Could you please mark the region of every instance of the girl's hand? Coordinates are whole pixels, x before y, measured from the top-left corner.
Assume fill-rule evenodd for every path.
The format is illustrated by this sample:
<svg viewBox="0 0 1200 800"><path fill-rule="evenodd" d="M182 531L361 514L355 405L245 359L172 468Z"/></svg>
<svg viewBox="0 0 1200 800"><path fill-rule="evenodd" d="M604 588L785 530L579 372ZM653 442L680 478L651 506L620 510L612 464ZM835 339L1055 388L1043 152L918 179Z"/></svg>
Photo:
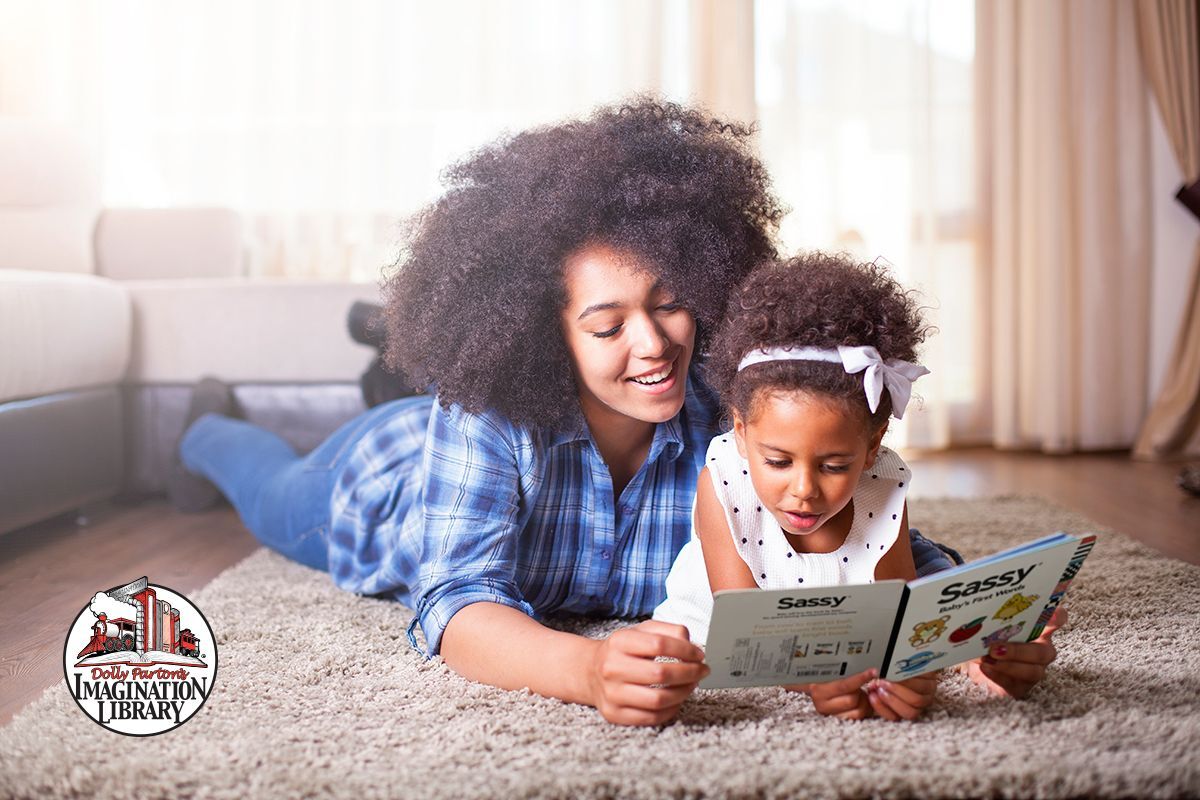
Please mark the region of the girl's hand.
<svg viewBox="0 0 1200 800"><path fill-rule="evenodd" d="M875 715L891 721L914 720L933 702L940 673L935 671L901 681L878 680L867 685L865 692Z"/></svg>
<svg viewBox="0 0 1200 800"><path fill-rule="evenodd" d="M1023 699L1044 676L1047 668L1055 660L1057 653L1051 639L1054 632L1068 621L1065 609L1060 608L1055 613L1041 635L1036 640L1026 643L1004 642L991 647L988 655L967 663L966 670L971 679L994 694Z"/></svg>
<svg viewBox="0 0 1200 800"><path fill-rule="evenodd" d="M874 667L856 675L830 682L810 684L800 684L785 686L785 690L803 692L809 695L818 713L847 720L859 720L868 718L874 715L872 706L864 690L864 686L876 678L879 672Z"/></svg>
<svg viewBox="0 0 1200 800"><path fill-rule="evenodd" d="M615 632L600 642L594 651L588 678L592 703L609 722L626 725L660 725L672 719L686 699L711 669L703 663L704 651L691 643L685 626L650 620ZM657 656L675 658L677 662L656 661Z"/></svg>

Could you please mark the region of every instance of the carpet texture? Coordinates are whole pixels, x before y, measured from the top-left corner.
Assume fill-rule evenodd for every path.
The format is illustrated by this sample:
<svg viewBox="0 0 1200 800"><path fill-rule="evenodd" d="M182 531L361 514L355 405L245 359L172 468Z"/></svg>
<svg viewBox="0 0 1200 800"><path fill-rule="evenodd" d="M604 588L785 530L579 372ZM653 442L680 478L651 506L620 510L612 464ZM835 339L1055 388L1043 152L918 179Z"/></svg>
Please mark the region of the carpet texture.
<svg viewBox="0 0 1200 800"><path fill-rule="evenodd" d="M919 723L845 722L819 717L806 697L772 689L698 692L675 722L658 730L611 727L592 709L469 683L436 660L426 661L409 650L404 633L410 613L395 604L357 597L335 589L326 577L261 550L192 596L218 635L220 664L215 690L197 716L175 732L136 740L103 731L80 712L64 685L57 685L0 731L0 796L17 798L336 797L505 798L818 797L1160 797L1200 795L1200 569L1156 554L1120 534L1104 532L1067 598L1072 622L1056 636L1061 655L1050 675L1026 702L991 697L958 675L943 678L936 707ZM1030 498L912 501L910 518L923 530L974 558L1053 530L1096 530L1086 519ZM612 626L567 620L561 626L598 635Z"/></svg>

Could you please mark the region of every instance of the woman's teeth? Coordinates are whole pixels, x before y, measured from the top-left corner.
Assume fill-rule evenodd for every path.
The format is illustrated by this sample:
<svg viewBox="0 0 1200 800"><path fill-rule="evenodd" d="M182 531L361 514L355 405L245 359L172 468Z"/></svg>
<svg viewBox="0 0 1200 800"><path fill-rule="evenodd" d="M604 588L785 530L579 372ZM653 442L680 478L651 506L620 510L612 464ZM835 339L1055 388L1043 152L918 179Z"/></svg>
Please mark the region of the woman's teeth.
<svg viewBox="0 0 1200 800"><path fill-rule="evenodd" d="M636 377L629 379L640 384L649 385L660 383L670 376L672 370L671 366L658 372L647 375Z"/></svg>

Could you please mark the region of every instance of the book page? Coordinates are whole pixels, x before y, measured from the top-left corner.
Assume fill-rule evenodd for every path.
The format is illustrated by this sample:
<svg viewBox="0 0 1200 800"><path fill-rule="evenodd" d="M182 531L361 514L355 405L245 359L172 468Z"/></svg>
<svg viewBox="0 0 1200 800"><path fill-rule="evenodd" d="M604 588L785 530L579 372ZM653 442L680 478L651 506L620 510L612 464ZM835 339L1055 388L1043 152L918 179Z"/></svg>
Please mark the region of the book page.
<svg viewBox="0 0 1200 800"><path fill-rule="evenodd" d="M826 682L882 665L895 620L897 606L906 585L902 580L890 580L866 585L849 585L788 590L737 590L716 592L706 648L706 662L713 672L700 683L700 688L726 688Z"/></svg>
<svg viewBox="0 0 1200 800"><path fill-rule="evenodd" d="M1060 597L1066 586L1060 587L1067 567L1082 542L1078 538L1058 535L909 583L909 597L897 634L891 660L882 676L896 681L984 656L991 645L1005 641L1026 641L1037 635L1039 618L1055 594Z"/></svg>

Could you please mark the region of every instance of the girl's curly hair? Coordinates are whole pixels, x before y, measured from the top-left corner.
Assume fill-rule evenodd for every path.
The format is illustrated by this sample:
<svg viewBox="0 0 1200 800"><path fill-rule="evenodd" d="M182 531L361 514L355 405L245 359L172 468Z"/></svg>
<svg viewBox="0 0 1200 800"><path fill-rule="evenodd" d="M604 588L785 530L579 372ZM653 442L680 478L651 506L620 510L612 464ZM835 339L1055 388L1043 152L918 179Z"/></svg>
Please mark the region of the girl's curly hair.
<svg viewBox="0 0 1200 800"><path fill-rule="evenodd" d="M863 374L847 374L840 364L815 361L770 361L737 372L738 363L753 349L777 346L807 346L830 348L841 346L873 346L883 359L917 360L917 347L929 333L914 293L903 289L879 263L857 263L843 255L812 252L785 261L765 263L754 270L732 296L727 315L714 339L707 367L710 384L720 394L727 413L736 411L745 421L753 418L756 403L769 392L804 392L820 394L844 403L849 411L859 415L869 431L879 430L892 412L891 399L885 390L875 414L870 413L863 387Z"/></svg>
<svg viewBox="0 0 1200 800"><path fill-rule="evenodd" d="M646 263L696 318L698 354L723 315L730 291L758 261L775 257L775 234L783 211L770 190L768 175L747 144L753 128L712 118L701 111L637 97L627 104L600 108L586 119L526 131L483 147L444 172L445 194L411 220L408 240L383 287L388 331L387 362L419 387L435 383L442 404L457 403L473 413L492 407L517 424L554 428L579 417L578 397L558 316L565 303L563 259L586 243L601 242L633 253Z"/></svg>

